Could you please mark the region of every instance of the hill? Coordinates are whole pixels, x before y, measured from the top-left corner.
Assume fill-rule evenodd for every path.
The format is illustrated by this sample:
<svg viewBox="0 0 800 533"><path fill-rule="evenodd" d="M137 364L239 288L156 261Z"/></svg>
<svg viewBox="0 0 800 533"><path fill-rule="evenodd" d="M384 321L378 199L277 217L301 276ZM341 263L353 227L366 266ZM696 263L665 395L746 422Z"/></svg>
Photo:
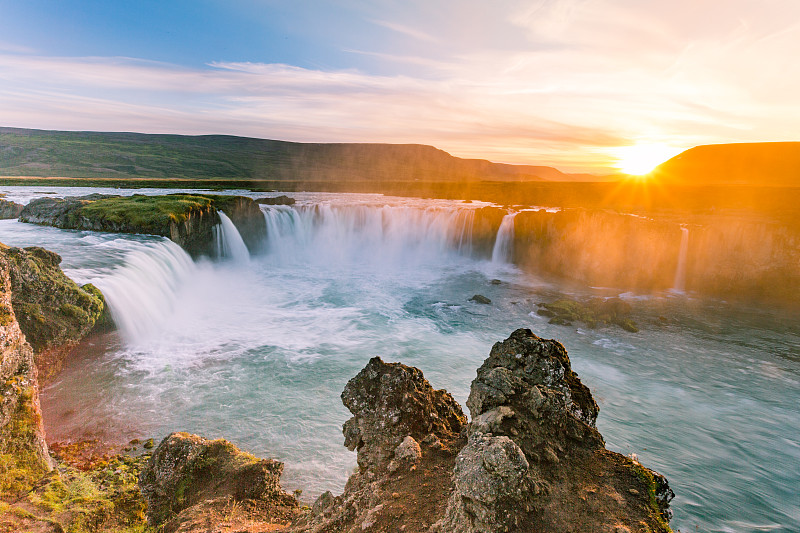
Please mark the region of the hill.
<svg viewBox="0 0 800 533"><path fill-rule="evenodd" d="M449 182L474 181L510 181L514 182L591 180L594 176L565 174L552 167L499 164L483 160L458 158L431 146L412 144L311 144L221 135L194 136L129 133L75 132L0 128L0 176L51 176L84 178L225 180L230 179L261 181L426 181Z"/></svg>
<svg viewBox="0 0 800 533"><path fill-rule="evenodd" d="M733 185L791 187L800 187L800 142L771 142L769 143L745 143L710 145L703 145L692 148L656 167L652 174L660 183L668 185Z"/></svg>

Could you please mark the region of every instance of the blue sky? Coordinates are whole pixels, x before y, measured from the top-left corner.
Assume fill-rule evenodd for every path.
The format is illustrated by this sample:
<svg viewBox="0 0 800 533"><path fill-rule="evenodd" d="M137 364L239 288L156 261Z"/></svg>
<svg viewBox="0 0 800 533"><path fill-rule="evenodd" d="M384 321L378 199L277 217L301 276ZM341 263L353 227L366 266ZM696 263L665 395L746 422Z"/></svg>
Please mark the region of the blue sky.
<svg viewBox="0 0 800 533"><path fill-rule="evenodd" d="M707 143L794 139L800 112L800 67L793 56L800 38L800 2L793 0L674 0L670 3L642 0L512 0L302 1L236 0L152 1L0 0L0 125L49 129L232 134L310 142L410 142L432 144L456 155L516 163L549 164L572 171L606 171L633 149L660 147L664 153Z"/></svg>

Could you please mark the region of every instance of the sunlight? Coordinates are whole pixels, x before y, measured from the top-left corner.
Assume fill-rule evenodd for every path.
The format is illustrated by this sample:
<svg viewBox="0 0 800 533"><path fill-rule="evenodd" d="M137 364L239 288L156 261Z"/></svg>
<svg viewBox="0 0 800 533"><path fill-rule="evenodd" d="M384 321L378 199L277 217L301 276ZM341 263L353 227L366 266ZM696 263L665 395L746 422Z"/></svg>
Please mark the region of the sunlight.
<svg viewBox="0 0 800 533"><path fill-rule="evenodd" d="M616 167L626 174L641 176L650 173L655 167L674 156L682 152L683 149L659 143L638 143L634 145L621 147L614 150L614 154L617 158Z"/></svg>

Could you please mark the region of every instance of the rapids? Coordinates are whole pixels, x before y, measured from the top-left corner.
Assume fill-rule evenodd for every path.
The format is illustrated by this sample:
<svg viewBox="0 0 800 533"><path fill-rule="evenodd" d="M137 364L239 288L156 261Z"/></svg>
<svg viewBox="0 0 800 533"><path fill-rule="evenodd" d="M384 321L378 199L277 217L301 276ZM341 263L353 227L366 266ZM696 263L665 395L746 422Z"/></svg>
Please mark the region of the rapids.
<svg viewBox="0 0 800 533"><path fill-rule="evenodd" d="M373 355L419 367L435 387L449 390L463 406L476 370L493 344L518 327L528 327L542 337L559 339L567 348L574 367L600 404L599 428L611 449L638 456L642 463L666 475L675 491L673 528L685 531L792 531L800 521L797 481L800 477L800 338L796 318L772 310L742 307L677 292L649 295L562 285L558 281L520 271L502 259L508 255L500 234L490 257L480 257L472 247L472 214L481 204L362 195L297 193L295 206L262 206L269 233L263 254L244 255L234 226L220 226L217 244L231 260L193 262L175 243L155 237L70 231L0 220L0 242L20 246L40 245L62 254L65 272L80 282L93 282L105 293L120 331L85 342L77 356L41 397L50 440L91 437L122 441L184 430L210 437L224 436L253 453L286 461L285 488L304 488L303 499L312 499L323 490L341 491L356 458L342 446L341 425L350 416L338 398L345 384ZM563 296L621 296L633 304L641 332L554 326L536 314L536 303ZM7 198L25 201L49 189L6 188ZM491 307L467 301L476 292L491 298ZM500 232L514 231L510 221Z"/></svg>

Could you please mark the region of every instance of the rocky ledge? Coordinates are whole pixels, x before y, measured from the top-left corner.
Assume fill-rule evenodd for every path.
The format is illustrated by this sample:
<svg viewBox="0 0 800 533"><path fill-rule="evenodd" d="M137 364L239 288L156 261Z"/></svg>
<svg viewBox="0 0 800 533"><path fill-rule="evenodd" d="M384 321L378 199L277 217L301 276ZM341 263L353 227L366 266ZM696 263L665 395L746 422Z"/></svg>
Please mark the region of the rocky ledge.
<svg viewBox="0 0 800 533"><path fill-rule="evenodd" d="M51 198L41 198L33 200L25 206L19 217L19 221L63 228L112 232L149 234L167 237L178 244L194 257L203 255L210 256L215 255L214 229L220 222L219 212L224 212L237 228L250 252L257 251L263 244L266 234L266 222L258 205L251 198L240 196L188 194L173 194L158 196L139 195L127 196L93 194L81 197Z"/></svg>
<svg viewBox="0 0 800 533"><path fill-rule="evenodd" d="M162 525L166 531L189 531L204 524L215 532L214 520L236 503L251 511L240 531L255 531L269 523L269 531L316 532L428 532L433 533L548 532L669 533L669 502L673 496L665 478L630 458L608 450L594 424L599 410L590 392L571 369L567 353L559 342L539 338L529 330L521 329L493 347L472 385L467 404L473 417L470 424L449 392L433 389L418 369L374 358L346 386L341 399L354 416L342 426L347 448L357 451L358 467L339 496L326 492L304 511L280 487L281 463L256 459L224 441L210 441L184 434L173 434L161 443L140 476L141 489L149 503L148 516L152 525Z"/></svg>

